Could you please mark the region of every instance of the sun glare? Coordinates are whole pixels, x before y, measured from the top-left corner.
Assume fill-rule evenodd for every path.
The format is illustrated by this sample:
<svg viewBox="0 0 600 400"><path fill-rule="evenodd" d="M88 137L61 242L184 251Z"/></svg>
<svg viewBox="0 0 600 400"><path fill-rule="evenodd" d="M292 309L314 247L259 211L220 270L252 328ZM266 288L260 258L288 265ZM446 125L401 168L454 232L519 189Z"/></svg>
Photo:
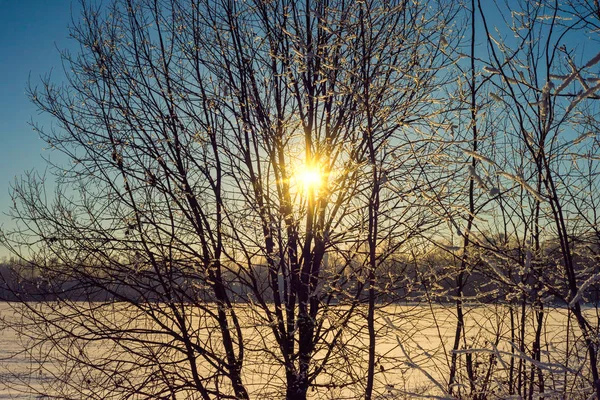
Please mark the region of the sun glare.
<svg viewBox="0 0 600 400"><path fill-rule="evenodd" d="M298 179L301 184L306 188L316 188L320 186L322 181L322 175L320 171L316 168L310 167L304 167L298 174Z"/></svg>

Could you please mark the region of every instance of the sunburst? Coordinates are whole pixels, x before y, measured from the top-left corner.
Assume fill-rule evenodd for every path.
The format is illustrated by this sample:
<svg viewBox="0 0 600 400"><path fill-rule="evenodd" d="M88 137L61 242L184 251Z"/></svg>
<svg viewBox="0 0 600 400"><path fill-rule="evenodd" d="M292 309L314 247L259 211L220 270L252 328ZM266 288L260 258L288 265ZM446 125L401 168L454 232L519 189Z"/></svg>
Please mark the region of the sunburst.
<svg viewBox="0 0 600 400"><path fill-rule="evenodd" d="M323 175L318 167L305 166L297 172L297 179L302 186L306 189L315 189L321 186L323 179Z"/></svg>

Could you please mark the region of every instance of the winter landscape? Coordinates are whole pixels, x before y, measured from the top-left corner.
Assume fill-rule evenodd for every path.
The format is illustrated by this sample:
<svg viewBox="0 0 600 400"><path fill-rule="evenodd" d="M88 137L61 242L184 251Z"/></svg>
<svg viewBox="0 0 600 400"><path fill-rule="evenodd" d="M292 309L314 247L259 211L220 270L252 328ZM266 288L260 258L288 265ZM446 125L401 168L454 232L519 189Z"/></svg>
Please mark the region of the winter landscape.
<svg viewBox="0 0 600 400"><path fill-rule="evenodd" d="M58 49L62 70L30 78L26 96L37 112L30 123L44 147L43 161L10 182L0 204L7 216L0 230L0 398L41 399L529 399L600 399L600 262L600 52L600 7L596 1L303 0L82 0L72 4L68 46Z"/></svg>

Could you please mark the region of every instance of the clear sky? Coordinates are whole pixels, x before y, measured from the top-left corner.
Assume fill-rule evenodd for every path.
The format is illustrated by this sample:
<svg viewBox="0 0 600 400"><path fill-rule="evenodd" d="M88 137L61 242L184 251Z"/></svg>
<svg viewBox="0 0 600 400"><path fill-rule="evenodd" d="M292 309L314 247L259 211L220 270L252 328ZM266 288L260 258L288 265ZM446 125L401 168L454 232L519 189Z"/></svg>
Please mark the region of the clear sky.
<svg viewBox="0 0 600 400"><path fill-rule="evenodd" d="M48 153L43 151L44 144L33 131L29 123L32 119L44 125L50 125L49 117L39 115L36 108L27 98L26 90L30 77L32 84L40 82L40 76L54 70L53 75L57 80L63 75L60 58L57 48L63 49L73 45L73 41L68 39L69 33L68 27L72 24L71 13L78 18L79 6L77 0L0 0L0 226L6 227L11 224L10 219L5 215L10 205L9 187L16 177L28 170L35 169L43 172L45 165L42 157ZM0 246L0 257L7 255L6 250Z"/></svg>
<svg viewBox="0 0 600 400"><path fill-rule="evenodd" d="M80 6L78 0L0 0L0 227L9 228L13 224L6 214L12 202L9 193L9 187L14 180L28 170L44 171L45 167L44 157L49 157L50 153L44 150L45 144L37 136L29 124L32 120L46 127L50 126L51 120L48 116L40 114L27 97L26 90L29 81L34 85L40 82L40 77L52 71L53 80L58 82L63 75L59 49L75 48L75 42L69 39L69 26L79 18ZM580 62L585 62L597 52L597 43L591 43L586 46L587 40L572 41L570 48L576 48ZM489 23L500 22L498 14L491 13ZM0 244L0 258L9 254ZM486 43L482 35L481 44Z"/></svg>

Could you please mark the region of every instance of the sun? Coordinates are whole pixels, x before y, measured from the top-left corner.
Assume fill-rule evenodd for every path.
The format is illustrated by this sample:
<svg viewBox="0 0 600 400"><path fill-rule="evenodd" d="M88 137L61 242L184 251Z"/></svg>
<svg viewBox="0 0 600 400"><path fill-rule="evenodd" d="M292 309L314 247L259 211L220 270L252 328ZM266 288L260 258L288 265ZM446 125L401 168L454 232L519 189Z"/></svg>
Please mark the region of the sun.
<svg viewBox="0 0 600 400"><path fill-rule="evenodd" d="M305 166L299 171L297 175L297 179L300 183L303 186L307 189L313 189L317 188L321 185L323 178L322 174L318 168L314 167Z"/></svg>

